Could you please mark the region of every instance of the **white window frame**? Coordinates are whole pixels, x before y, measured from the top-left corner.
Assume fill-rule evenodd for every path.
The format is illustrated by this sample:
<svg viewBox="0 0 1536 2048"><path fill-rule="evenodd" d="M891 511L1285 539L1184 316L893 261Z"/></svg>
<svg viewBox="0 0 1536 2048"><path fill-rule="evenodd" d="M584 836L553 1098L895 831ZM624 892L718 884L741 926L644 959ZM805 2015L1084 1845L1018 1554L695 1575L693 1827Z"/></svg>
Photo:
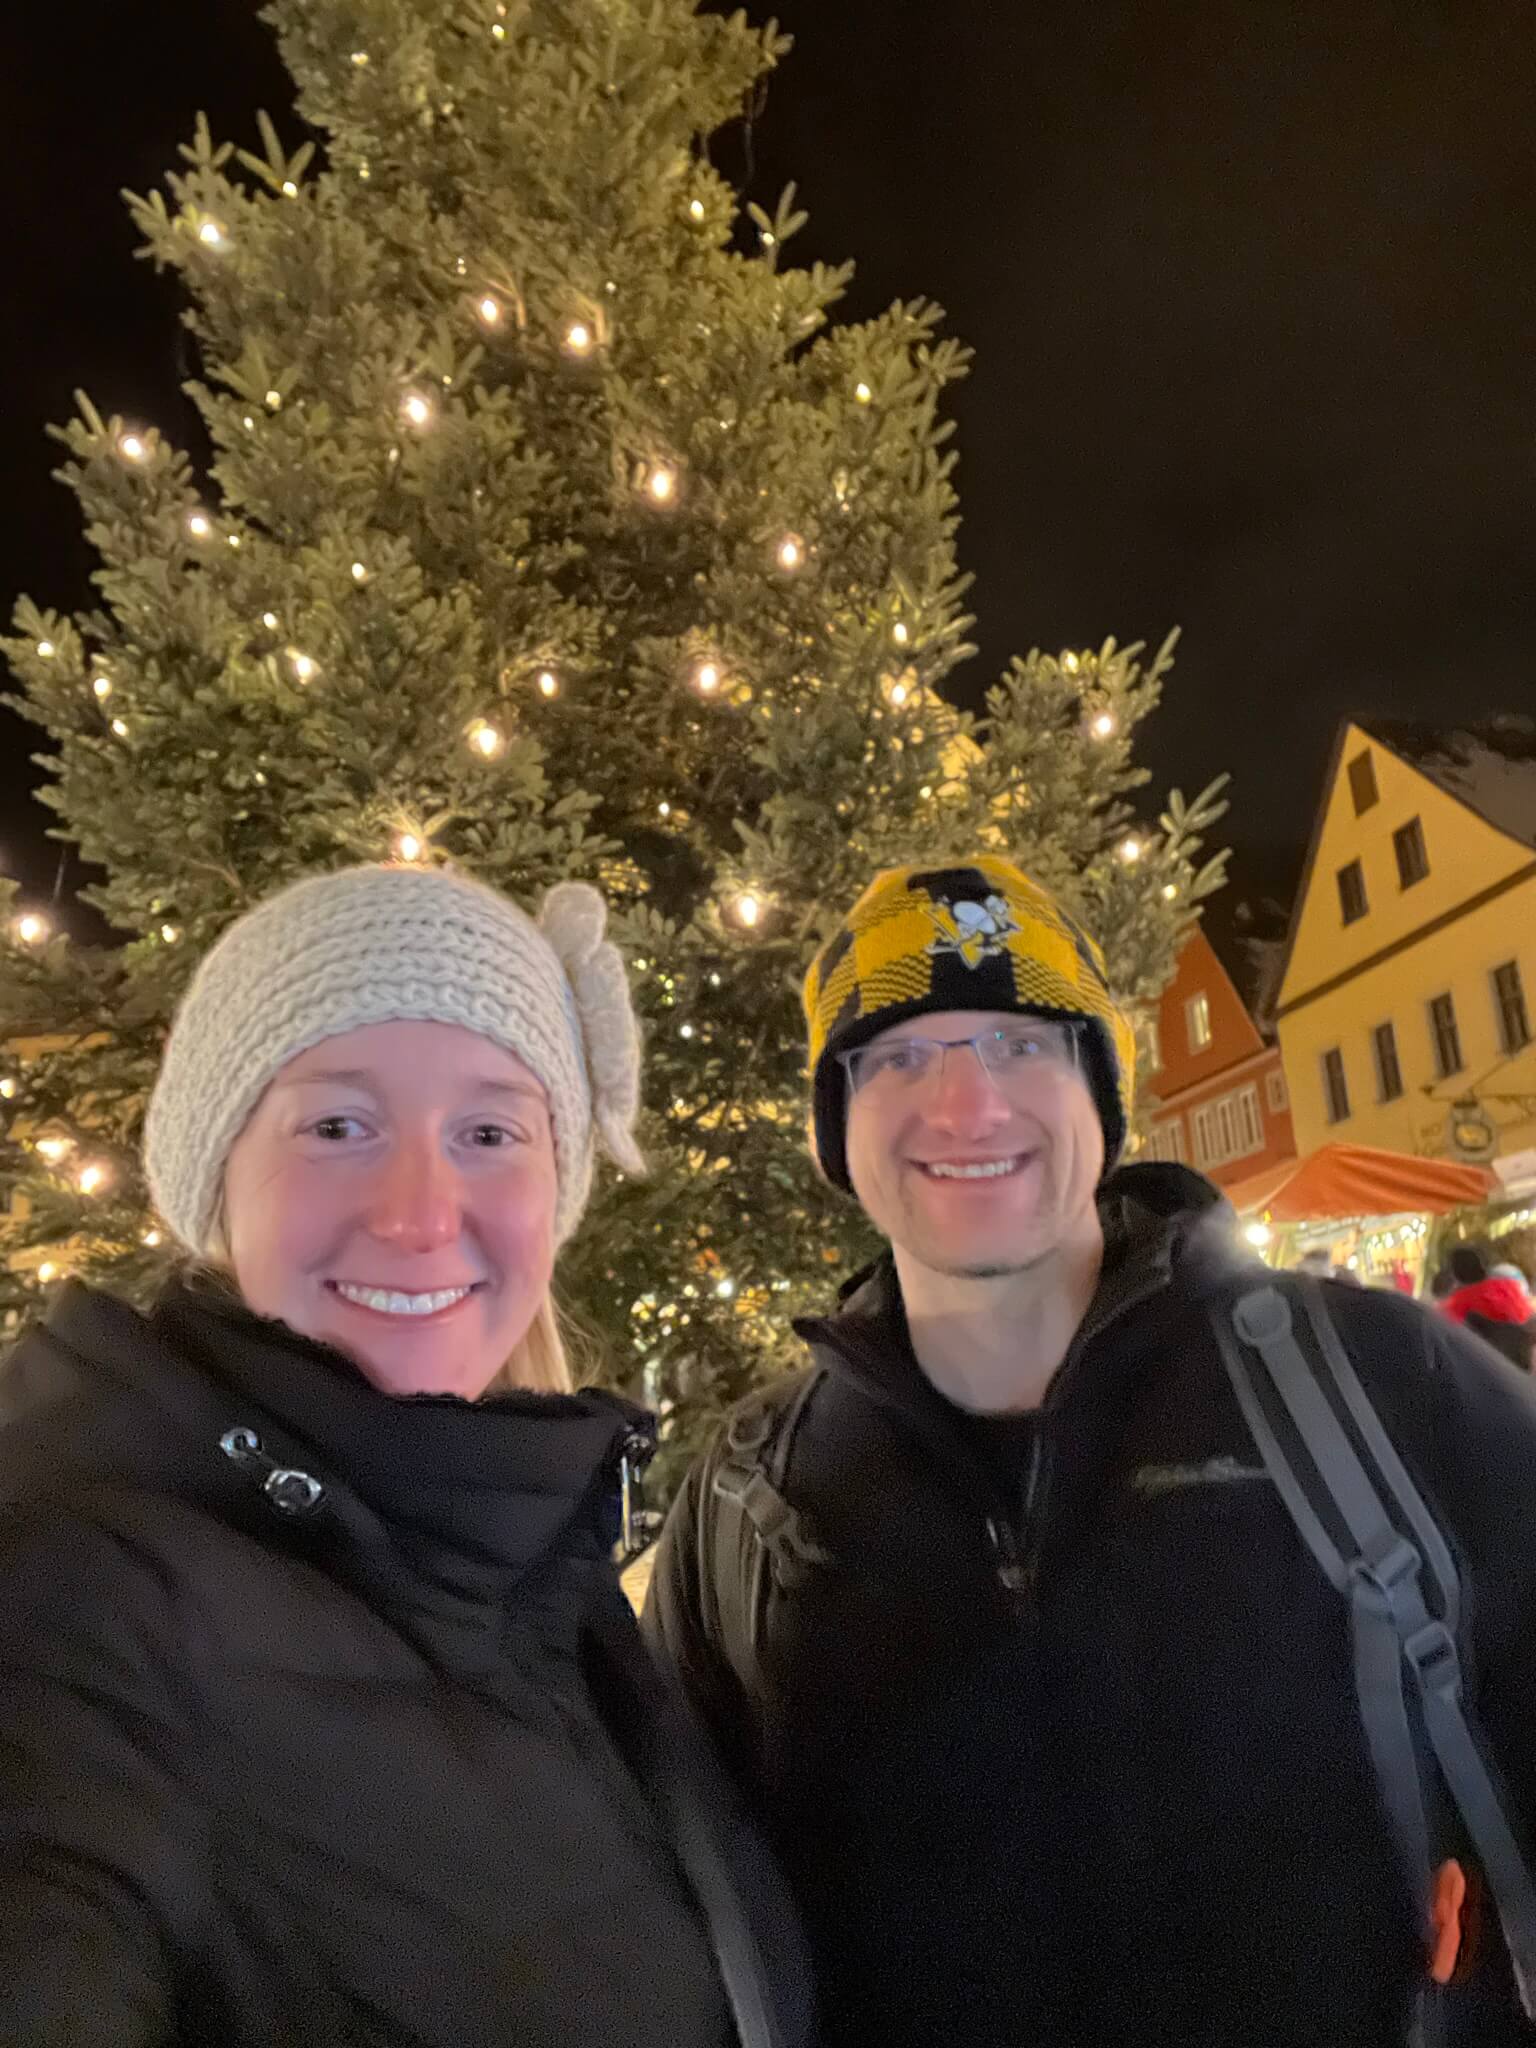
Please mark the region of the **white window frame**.
<svg viewBox="0 0 1536 2048"><path fill-rule="evenodd" d="M1264 1151L1266 1139L1256 1083L1250 1082L1191 1110L1195 1163L1202 1168L1220 1167Z"/></svg>
<svg viewBox="0 0 1536 2048"><path fill-rule="evenodd" d="M1186 1032L1189 1052L1194 1055L1208 1049L1213 1041L1208 993L1200 989L1185 1001Z"/></svg>
<svg viewBox="0 0 1536 2048"><path fill-rule="evenodd" d="M1143 1156L1148 1159L1187 1164L1187 1158L1183 1117L1176 1116L1161 1123L1152 1125L1148 1132Z"/></svg>

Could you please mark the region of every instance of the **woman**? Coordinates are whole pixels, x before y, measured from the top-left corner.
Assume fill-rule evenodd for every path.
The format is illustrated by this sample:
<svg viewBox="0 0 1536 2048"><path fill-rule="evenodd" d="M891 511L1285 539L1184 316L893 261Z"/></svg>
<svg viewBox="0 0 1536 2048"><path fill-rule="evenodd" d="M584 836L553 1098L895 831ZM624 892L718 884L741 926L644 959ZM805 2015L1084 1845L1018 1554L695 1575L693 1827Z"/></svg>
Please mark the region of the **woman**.
<svg viewBox="0 0 1536 2048"><path fill-rule="evenodd" d="M1450 1254L1449 1271L1453 1285L1440 1305L1446 1315L1475 1332L1523 1370L1531 1371L1536 1350L1536 1310L1519 1269L1493 1269L1480 1247L1459 1244Z"/></svg>
<svg viewBox="0 0 1536 2048"><path fill-rule="evenodd" d="M196 1258L146 1317L107 1294L71 1284L0 1374L0 2034L8 2048L196 2043L606 2048L627 2042L698 2048L804 2042L798 1954L773 1882L639 1642L610 1561L624 1464L650 1445L649 1420L613 1395L571 1392L550 1293L553 1262L588 1197L595 1133L632 1174L639 1049L624 974L595 891L572 883L552 891L537 925L487 888L441 871L365 867L298 883L234 924L201 966L174 1023L147 1117L147 1171L162 1216Z"/></svg>

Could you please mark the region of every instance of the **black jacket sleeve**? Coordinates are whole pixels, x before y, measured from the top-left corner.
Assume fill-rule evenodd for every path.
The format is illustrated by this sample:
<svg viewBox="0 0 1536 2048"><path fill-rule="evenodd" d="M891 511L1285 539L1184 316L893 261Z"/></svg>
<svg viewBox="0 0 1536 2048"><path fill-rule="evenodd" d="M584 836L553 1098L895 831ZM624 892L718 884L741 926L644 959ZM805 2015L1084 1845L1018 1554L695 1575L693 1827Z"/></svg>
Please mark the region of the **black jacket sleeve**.
<svg viewBox="0 0 1536 2048"><path fill-rule="evenodd" d="M203 1860L183 1774L192 1744L170 1592L149 1559L127 1537L51 1512L12 1510L0 1515L0 2041L15 2048L151 2048L175 2037L175 1954L200 1897Z"/></svg>

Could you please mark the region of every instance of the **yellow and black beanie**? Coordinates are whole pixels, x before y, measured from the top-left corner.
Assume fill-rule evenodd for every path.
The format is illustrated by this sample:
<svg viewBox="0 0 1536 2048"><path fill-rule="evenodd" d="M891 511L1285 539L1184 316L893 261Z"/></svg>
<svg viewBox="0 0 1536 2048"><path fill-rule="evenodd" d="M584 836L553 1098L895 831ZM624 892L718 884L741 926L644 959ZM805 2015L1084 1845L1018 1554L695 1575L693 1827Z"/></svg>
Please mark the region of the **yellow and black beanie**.
<svg viewBox="0 0 1536 2048"><path fill-rule="evenodd" d="M954 1010L991 1011L1055 1017L1083 1023L1084 1071L1104 1129L1107 1170L1123 1151L1133 1099L1135 1052L1132 1024L1110 994L1101 949L1047 892L1007 861L985 855L960 868L897 868L878 875L813 961L804 986L812 1083L813 1142L819 1165L831 1183L849 1189L845 1141L846 1079L836 1054L856 1048L891 1026L928 1013Z"/></svg>

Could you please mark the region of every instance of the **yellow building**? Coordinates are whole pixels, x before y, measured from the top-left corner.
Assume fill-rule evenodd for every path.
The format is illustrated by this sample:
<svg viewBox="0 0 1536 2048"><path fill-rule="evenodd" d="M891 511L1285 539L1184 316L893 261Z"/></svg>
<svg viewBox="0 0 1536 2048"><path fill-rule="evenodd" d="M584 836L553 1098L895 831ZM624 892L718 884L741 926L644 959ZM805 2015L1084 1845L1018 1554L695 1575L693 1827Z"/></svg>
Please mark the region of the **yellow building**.
<svg viewBox="0 0 1536 2048"><path fill-rule="evenodd" d="M1536 721L1509 719L1459 732L1390 721L1346 722L1336 745L1293 917L1277 1008L1278 1034L1301 1154L1333 1141L1428 1156L1488 1160L1514 1193L1536 1185L1536 1051L1531 1026L1536 984Z"/></svg>

